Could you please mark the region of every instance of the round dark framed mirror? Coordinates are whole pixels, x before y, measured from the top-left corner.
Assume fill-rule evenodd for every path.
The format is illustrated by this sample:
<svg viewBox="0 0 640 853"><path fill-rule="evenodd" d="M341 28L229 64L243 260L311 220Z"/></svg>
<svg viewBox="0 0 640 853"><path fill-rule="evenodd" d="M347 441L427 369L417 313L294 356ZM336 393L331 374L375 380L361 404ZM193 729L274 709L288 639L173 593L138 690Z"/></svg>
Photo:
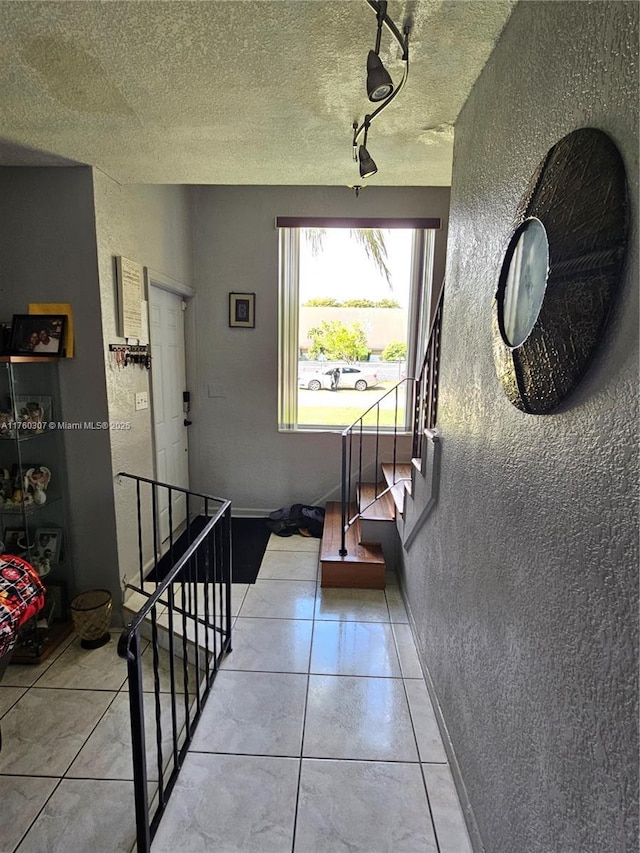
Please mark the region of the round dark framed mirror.
<svg viewBox="0 0 640 853"><path fill-rule="evenodd" d="M534 173L516 212L514 230L504 256L493 311L493 350L498 377L511 404L528 413L545 415L558 407L582 378L598 346L617 293L628 236L628 199L624 164L616 146L604 132L589 128L574 131L551 148Z"/></svg>

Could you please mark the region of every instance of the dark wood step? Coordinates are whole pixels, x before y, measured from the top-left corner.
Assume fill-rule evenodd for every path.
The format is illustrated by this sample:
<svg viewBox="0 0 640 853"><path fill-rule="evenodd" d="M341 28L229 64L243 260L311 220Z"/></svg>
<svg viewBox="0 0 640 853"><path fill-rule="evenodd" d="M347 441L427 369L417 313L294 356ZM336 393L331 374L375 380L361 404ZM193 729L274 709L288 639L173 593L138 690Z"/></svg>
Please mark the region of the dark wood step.
<svg viewBox="0 0 640 853"><path fill-rule="evenodd" d="M381 491L386 487L381 483L359 483L358 490L359 506L361 514L361 518L368 520L381 521L394 521L396 513L396 508L392 494L388 492L376 499L376 492Z"/></svg>
<svg viewBox="0 0 640 853"><path fill-rule="evenodd" d="M385 589L386 566L381 545L360 543L360 525L358 520L347 530L345 546L348 552L345 556L340 555L342 522L341 515L341 504L337 502L328 502L326 506L323 534L320 551L321 577L321 586L366 589ZM356 509L352 506L349 512L354 513Z"/></svg>

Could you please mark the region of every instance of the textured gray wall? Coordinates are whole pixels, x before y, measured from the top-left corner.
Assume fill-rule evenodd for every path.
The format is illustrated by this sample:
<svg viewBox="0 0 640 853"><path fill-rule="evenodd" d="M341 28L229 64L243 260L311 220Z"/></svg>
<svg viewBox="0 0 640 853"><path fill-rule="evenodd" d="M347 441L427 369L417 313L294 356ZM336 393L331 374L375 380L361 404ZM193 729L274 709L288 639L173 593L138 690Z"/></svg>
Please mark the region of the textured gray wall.
<svg viewBox="0 0 640 853"><path fill-rule="evenodd" d="M113 474L123 470L144 476L153 475L152 428L149 410L136 412L134 406L135 391L149 390L149 372L140 368L117 369L108 355L108 343L124 341L117 336L114 256L122 255L186 284L190 284L192 255L189 189L182 187L121 187L101 172L88 168L0 168L0 259L4 277L0 287L4 319L27 310L28 301L70 301L74 309L76 356L58 365L63 419L70 421L130 421L132 428L126 431L75 430L64 435L69 493L69 535L71 539L75 578L69 578L71 593L97 585L110 589L117 603L122 575L132 576L137 560L134 491L114 485Z"/></svg>
<svg viewBox="0 0 640 853"><path fill-rule="evenodd" d="M93 203L92 173L88 167L72 168L0 168L0 267L2 271L2 319L10 318L13 313L25 313L29 302L69 302L73 304L75 331L75 357L58 364L62 418L69 422L107 421L105 374L103 359ZM114 510L108 434L99 431L79 430L65 433L64 438L68 486L69 528L66 533L70 540L75 578L67 577L71 594L95 586L110 586L116 562ZM51 468L55 473L55 460L51 460Z"/></svg>
<svg viewBox="0 0 640 853"><path fill-rule="evenodd" d="M340 433L277 433L278 375L278 232L275 226L276 216L328 216L353 217L434 216L442 218L442 231L436 236L435 281L441 283L444 268L449 195L448 187L422 188L367 187L358 198L345 187L199 187L194 189L195 201L194 224L197 356L193 387L193 426L190 430L191 486L231 498L234 508L265 511L296 502L318 503L339 497L340 467ZM256 329L250 330L228 328L228 295L230 291L256 292Z"/></svg>
<svg viewBox="0 0 640 853"><path fill-rule="evenodd" d="M442 378L438 428L443 446L440 502L407 557L407 592L423 657L429 668L484 845L490 853L615 853L637 850L637 598L638 204L638 5L634 3L520 2L459 118L456 135L442 354ZM508 403L495 374L490 337L492 301L515 207L537 163L556 140L580 126L598 127L611 135L623 154L633 197L631 246L618 305L594 364L563 410L542 418L523 414Z"/></svg>

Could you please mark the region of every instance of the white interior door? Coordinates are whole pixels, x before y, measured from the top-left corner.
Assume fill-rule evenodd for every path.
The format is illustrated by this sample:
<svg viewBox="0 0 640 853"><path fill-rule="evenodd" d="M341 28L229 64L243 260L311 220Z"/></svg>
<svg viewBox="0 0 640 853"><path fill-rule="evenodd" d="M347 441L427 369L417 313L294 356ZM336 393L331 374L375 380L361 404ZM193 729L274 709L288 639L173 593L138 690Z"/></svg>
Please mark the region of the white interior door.
<svg viewBox="0 0 640 853"><path fill-rule="evenodd" d="M156 480L186 489L189 485L188 440L183 401L183 393L186 389L185 346L183 300L181 296L151 284L149 290L150 337L152 357L152 400L155 437L155 452ZM175 532L186 520L186 498L176 491L172 496L171 526ZM170 530L168 498L162 489L159 495L160 527L161 542L168 538Z"/></svg>

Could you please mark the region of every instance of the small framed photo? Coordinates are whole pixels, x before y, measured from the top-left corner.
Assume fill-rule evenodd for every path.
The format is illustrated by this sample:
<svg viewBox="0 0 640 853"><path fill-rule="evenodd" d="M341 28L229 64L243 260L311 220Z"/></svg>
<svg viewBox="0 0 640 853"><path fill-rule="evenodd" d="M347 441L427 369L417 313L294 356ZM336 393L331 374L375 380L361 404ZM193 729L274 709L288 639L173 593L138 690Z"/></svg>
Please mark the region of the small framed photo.
<svg viewBox="0 0 640 853"><path fill-rule="evenodd" d="M47 427L52 418L52 398L47 396L40 396L36 397L15 397L15 406L17 418L21 430L37 433L43 432Z"/></svg>
<svg viewBox="0 0 640 853"><path fill-rule="evenodd" d="M243 328L255 328L255 293L245 293L231 292L229 295L229 326Z"/></svg>
<svg viewBox="0 0 640 853"><path fill-rule="evenodd" d="M4 546L4 552L11 555L23 558L27 558L28 554L28 544L25 528L5 528L3 536Z"/></svg>
<svg viewBox="0 0 640 853"><path fill-rule="evenodd" d="M65 355L64 348L64 339L67 315L26 315L13 315L9 354L49 357L61 357Z"/></svg>
<svg viewBox="0 0 640 853"><path fill-rule="evenodd" d="M44 563L53 566L59 562L61 551L62 530L58 528L36 528L32 551L32 555Z"/></svg>

